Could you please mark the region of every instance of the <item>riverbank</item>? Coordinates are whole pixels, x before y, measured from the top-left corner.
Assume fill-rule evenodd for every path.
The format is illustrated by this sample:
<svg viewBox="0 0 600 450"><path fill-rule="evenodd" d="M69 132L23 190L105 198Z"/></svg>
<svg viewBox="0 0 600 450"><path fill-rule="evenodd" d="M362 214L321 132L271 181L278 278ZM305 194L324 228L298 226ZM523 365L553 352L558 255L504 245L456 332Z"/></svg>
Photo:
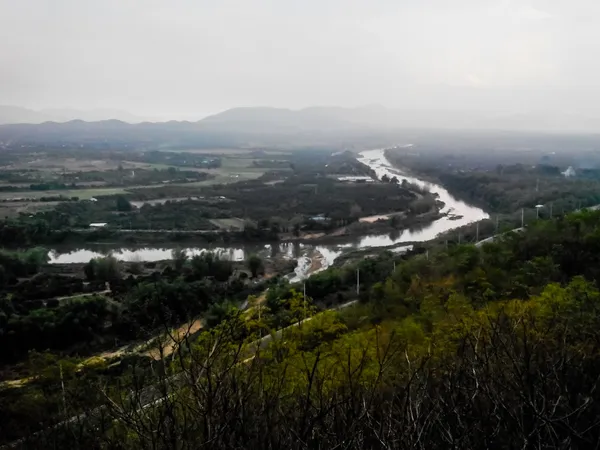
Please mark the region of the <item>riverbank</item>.
<svg viewBox="0 0 600 450"><path fill-rule="evenodd" d="M362 218L357 221L329 232L302 232L297 236L290 234L281 235L281 243L294 242L298 242L310 244L320 244L343 241L344 238L358 238L379 233L390 233L429 225L433 222L447 215L441 212L445 205L441 202L436 202L436 205L427 212L415 215L404 212L395 212Z"/></svg>
<svg viewBox="0 0 600 450"><path fill-rule="evenodd" d="M209 251L214 253L221 258L233 261L242 261L253 253L268 261L279 258L283 261L298 262L317 249L323 254L327 255L319 269L323 269L338 256L348 252L370 248L379 248L431 240L441 234L489 217L484 212L454 198L441 186L403 175L402 178L418 186L424 186L436 196L435 206L425 213L414 215L409 215L402 212L391 213L388 219L378 220L371 222L358 222L327 232L308 232L295 236L288 233L277 235L280 240L243 242L231 241L224 239L208 241L207 236L202 236L200 241L179 241L165 240L151 244L144 244L133 241L110 240L110 244L95 244L88 241L80 244L56 245L49 254L53 263L86 263L92 258L111 253L120 260L158 261L171 259L171 253L174 248L182 248L191 256ZM401 170L394 168L385 157L384 150L374 150L361 153L359 158L372 166L377 177L397 175ZM96 235L108 232L105 230L97 230Z"/></svg>

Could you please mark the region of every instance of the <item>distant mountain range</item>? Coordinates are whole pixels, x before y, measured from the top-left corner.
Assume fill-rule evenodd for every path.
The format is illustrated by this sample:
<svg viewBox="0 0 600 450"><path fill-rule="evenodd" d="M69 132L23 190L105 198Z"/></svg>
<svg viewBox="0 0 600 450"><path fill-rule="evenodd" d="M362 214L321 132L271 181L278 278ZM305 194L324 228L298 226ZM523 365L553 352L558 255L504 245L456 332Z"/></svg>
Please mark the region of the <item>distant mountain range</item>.
<svg viewBox="0 0 600 450"><path fill-rule="evenodd" d="M169 146L278 145L292 142L297 145L330 145L333 141L343 147L346 143L375 142L387 142L400 135L405 136L429 130L461 130L532 131L582 133L596 133L600 128L600 118L565 114L533 113L511 114L496 114L473 111L414 111L391 109L376 105L356 108L326 107L314 107L298 110L264 107L235 108L205 118L197 122L182 121L128 123L124 120L115 119L95 121L74 120L63 122L55 119L43 122L44 115L65 117L78 112L58 110L36 112L24 109L0 107L0 123L3 116L20 117L20 122L37 122L0 125L0 145L31 144L94 146L114 147L125 146L155 148ZM112 115L108 110L85 113L97 117ZM128 122L138 122L131 115Z"/></svg>
<svg viewBox="0 0 600 450"><path fill-rule="evenodd" d="M60 109L56 108L52 109L34 110L21 107L0 105L0 124L19 124L23 123L32 124L38 124L49 121L58 122L66 122L74 120L95 121L114 119L130 123L138 123L144 121L144 119L124 111L107 109L82 110L70 109Z"/></svg>

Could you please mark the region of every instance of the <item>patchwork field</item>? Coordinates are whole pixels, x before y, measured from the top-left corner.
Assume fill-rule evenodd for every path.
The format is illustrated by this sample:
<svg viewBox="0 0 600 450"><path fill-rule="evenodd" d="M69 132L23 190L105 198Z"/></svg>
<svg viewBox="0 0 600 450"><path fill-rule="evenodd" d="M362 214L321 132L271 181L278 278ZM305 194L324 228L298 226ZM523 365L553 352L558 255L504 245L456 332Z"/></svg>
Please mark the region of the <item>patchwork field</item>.
<svg viewBox="0 0 600 450"><path fill-rule="evenodd" d="M25 201L28 199L38 199L46 197L56 197L60 196L69 198L76 197L82 200L86 200L94 197L98 197L104 195L113 195L122 194L127 191L123 188L106 188L101 188L77 189L55 190L36 191L16 192L0 192L0 200L17 201L21 200Z"/></svg>
<svg viewBox="0 0 600 450"><path fill-rule="evenodd" d="M213 149L184 149L180 150L178 149L160 150L167 152L176 152L198 154L204 154L219 155L230 156L255 154L259 151L266 155L289 155L291 152L283 150L273 150L269 149L265 150L252 148L247 149L239 148L215 148Z"/></svg>
<svg viewBox="0 0 600 450"><path fill-rule="evenodd" d="M17 217L20 213L29 214L34 214L53 209L60 202L0 202L0 219Z"/></svg>
<svg viewBox="0 0 600 450"><path fill-rule="evenodd" d="M114 170L118 169L119 165L124 169L134 169L140 167L140 163L128 162L128 161L88 159L72 158L64 158L53 156L44 156L35 158L22 160L8 165L0 166L0 170L35 170L45 172L55 172L60 175L63 172L76 172Z"/></svg>
<svg viewBox="0 0 600 450"><path fill-rule="evenodd" d="M211 219L210 222L216 226L222 229L227 230L244 230L244 220L237 218L225 218L223 219Z"/></svg>

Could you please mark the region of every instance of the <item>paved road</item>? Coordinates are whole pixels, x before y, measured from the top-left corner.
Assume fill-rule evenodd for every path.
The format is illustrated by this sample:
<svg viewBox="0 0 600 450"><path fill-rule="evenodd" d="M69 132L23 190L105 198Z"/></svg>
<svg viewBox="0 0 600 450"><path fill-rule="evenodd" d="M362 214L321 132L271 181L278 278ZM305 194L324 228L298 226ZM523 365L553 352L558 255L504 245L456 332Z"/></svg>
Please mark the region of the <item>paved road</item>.
<svg viewBox="0 0 600 450"><path fill-rule="evenodd" d="M478 247L486 243L490 243L494 241L497 237L513 232L521 232L525 230L525 227L520 227L512 230L489 237L478 242L474 245Z"/></svg>
<svg viewBox="0 0 600 450"><path fill-rule="evenodd" d="M485 243L489 243L494 241L497 237L513 232L521 232L525 230L525 227L519 227L504 233L502 233L489 237L478 242L475 245L479 247L480 246ZM600 203L599 205L595 205L590 207L584 208L583 209L586 209L592 211L600 210ZM578 212L582 210L582 209L578 209L574 212Z"/></svg>

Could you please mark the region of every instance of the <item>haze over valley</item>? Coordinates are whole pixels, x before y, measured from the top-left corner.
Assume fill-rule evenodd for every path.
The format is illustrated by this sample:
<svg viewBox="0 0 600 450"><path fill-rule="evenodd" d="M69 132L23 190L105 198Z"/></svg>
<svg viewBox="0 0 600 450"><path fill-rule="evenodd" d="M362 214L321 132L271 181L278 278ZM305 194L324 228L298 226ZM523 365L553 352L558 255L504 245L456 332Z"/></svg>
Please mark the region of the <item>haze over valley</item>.
<svg viewBox="0 0 600 450"><path fill-rule="evenodd" d="M600 4L591 0L400 0L0 0L0 449L87 449L110 450L259 449L440 450L597 448L600 441L600 75Z"/></svg>

